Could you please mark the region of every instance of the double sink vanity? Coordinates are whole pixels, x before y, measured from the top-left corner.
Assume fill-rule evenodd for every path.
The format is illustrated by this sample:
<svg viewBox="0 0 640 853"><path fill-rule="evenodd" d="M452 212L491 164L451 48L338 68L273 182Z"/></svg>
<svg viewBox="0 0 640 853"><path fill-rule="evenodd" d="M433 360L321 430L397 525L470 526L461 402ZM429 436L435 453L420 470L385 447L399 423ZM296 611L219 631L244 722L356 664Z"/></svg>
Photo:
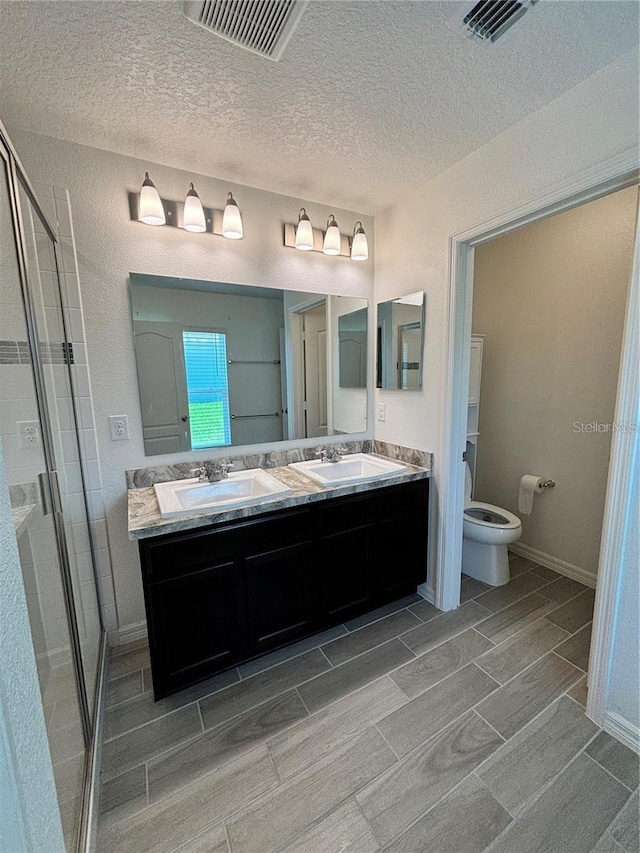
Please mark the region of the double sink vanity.
<svg viewBox="0 0 640 853"><path fill-rule="evenodd" d="M201 464L196 470L189 462L127 472L129 492L129 534L139 545L155 697L161 698L224 669L340 623L411 593L426 579L429 454L362 438L370 429L372 384L387 391L416 392L422 387L425 314L424 292L406 294L373 307L360 286L350 295L130 273L132 320L145 455L153 456L236 447L235 457ZM243 457L242 448L329 437L348 444L340 460L335 447L275 450Z"/></svg>
<svg viewBox="0 0 640 853"><path fill-rule="evenodd" d="M280 452L263 467L246 467L248 458L239 457L230 473L221 474L197 468L198 477L184 476L185 465L171 481L168 469L145 469L143 478L129 471L129 486L146 485L129 490L129 535L139 543L155 698L161 698L217 672L337 624L409 594L426 579L428 479L429 454L417 455L422 466L376 454L352 452L335 461L315 457L315 449L306 449L307 460L300 451Z"/></svg>

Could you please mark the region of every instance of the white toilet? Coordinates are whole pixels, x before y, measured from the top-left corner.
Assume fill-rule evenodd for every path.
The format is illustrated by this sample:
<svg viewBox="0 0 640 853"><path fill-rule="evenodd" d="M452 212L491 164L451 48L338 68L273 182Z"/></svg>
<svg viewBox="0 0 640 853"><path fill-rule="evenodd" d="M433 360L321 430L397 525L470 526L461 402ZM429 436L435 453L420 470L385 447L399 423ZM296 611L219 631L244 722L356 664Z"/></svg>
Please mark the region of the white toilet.
<svg viewBox="0 0 640 853"><path fill-rule="evenodd" d="M472 488L471 472L467 463L465 485L465 504L463 526L462 572L491 586L499 586L508 583L510 579L507 546L520 538L522 531L521 519L502 508L489 504L471 500Z"/></svg>

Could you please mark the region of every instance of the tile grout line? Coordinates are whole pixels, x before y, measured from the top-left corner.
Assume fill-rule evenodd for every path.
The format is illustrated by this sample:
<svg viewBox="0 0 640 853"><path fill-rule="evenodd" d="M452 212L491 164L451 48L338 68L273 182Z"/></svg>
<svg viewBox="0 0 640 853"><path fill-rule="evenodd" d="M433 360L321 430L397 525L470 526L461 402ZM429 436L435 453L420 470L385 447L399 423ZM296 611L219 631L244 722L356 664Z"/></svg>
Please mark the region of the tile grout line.
<svg viewBox="0 0 640 853"><path fill-rule="evenodd" d="M230 834L228 824L226 819L223 819L222 822L224 828L224 832L229 853L233 853Z"/></svg>
<svg viewBox="0 0 640 853"><path fill-rule="evenodd" d="M557 644L543 652L536 658L521 670L504 682L500 682L502 686L506 685L511 680L524 672L544 657L552 652L566 662L580 670L583 675L586 675L585 671L571 661L565 658L555 650L573 635L568 635L560 640ZM482 657L493 652L519 635L539 622L546 621L543 616L526 626L520 631L498 644L494 644L493 648L488 650L477 657L473 661L480 669L495 680L498 680L495 676L485 670L480 662ZM567 632L552 623L547 623L557 628L567 635ZM489 641L491 639L480 635Z"/></svg>
<svg viewBox="0 0 640 853"><path fill-rule="evenodd" d="M572 686L567 689L562 695L567 697L571 701L579 707L586 717L586 708L577 700L573 697L569 695L569 690L573 689L573 688L577 682L575 682Z"/></svg>
<svg viewBox="0 0 640 853"><path fill-rule="evenodd" d="M202 729L201 735L202 733L203 735L206 731L202 711L199 700L197 700L195 704L196 704L199 718Z"/></svg>
<svg viewBox="0 0 640 853"><path fill-rule="evenodd" d="M471 712L475 714L478 717L498 735L502 742L501 746L506 743L508 739L506 738L490 723L479 713L474 705L471 709Z"/></svg>
<svg viewBox="0 0 640 853"><path fill-rule="evenodd" d="M183 748L191 744L201 737L203 733L201 732L177 742L163 749L159 752L153 753L137 764L130 767L126 766L113 775L109 774L107 779L101 780L104 782L109 782L129 772L142 764L148 764L153 761L178 748Z"/></svg>
<svg viewBox="0 0 640 853"><path fill-rule="evenodd" d="M583 753L589 757L584 751L586 747L597 737L601 730L598 730L560 769L530 797L514 816L514 819L518 819L538 802L544 794L577 759Z"/></svg>
<svg viewBox="0 0 640 853"><path fill-rule="evenodd" d="M195 700L182 706L173 709L143 722L131 728L110 737L103 737L102 746L113 742L145 727L161 720L164 718L180 712L197 704L199 700Z"/></svg>
<svg viewBox="0 0 640 853"><path fill-rule="evenodd" d="M276 764L273 756L269 747L268 741L264 740L263 742L269 759L275 774L277 781L274 791L281 787L284 783Z"/></svg>
<svg viewBox="0 0 640 853"><path fill-rule="evenodd" d="M445 793L434 803L409 824L405 827L386 844L382 851L391 844L396 842L405 835L408 831L436 808L448 797L467 781L471 776L475 776L475 770L471 770L450 789ZM478 779L485 788L493 795L489 788L483 780ZM501 748L502 744L496 748Z"/></svg>
<svg viewBox="0 0 640 853"><path fill-rule="evenodd" d="M401 758L385 737L383 733L380 729L378 723L385 717L383 717L376 721L372 725L373 727L396 758L396 762L390 766L395 766L401 759ZM405 706L400 706L403 707ZM387 771L382 771L385 772ZM374 777L377 778L379 777ZM376 780L371 780L374 781Z"/></svg>
<svg viewBox="0 0 640 853"><path fill-rule="evenodd" d="M318 647L318 650L323 656L329 665L330 669L329 671L336 668L329 659L324 651L322 647ZM324 673L320 673L317 677L319 677L319 675L324 675ZM310 679L308 680L312 680L314 679Z"/></svg>
<svg viewBox="0 0 640 853"><path fill-rule="evenodd" d="M308 716L307 718L309 718L314 715L312 715L301 694L297 686L293 689L306 711ZM299 722L301 721L296 721Z"/></svg>
<svg viewBox="0 0 640 853"><path fill-rule="evenodd" d="M631 795L635 794L636 788L632 789L624 782L620 779L593 756L586 752L586 747L604 730L600 730L597 734L582 750L588 758L589 758L617 782L623 786Z"/></svg>
<svg viewBox="0 0 640 853"><path fill-rule="evenodd" d="M558 696L554 699L529 721L508 738L501 736L505 740L505 744L509 744L515 738L522 734L523 731L534 724L538 719L561 700L567 694L563 693ZM601 730L599 728L594 734L576 754L571 760L564 765L553 778L554 780L562 772L589 743L597 737ZM473 706L473 710L478 714L487 725L491 725L482 715L480 711L478 711L476 706ZM491 757L489 757L476 768L476 771L482 767ZM536 796L532 800L537 798L540 789L536 792ZM581 711L584 713L584 709L579 705ZM519 814L525 810L521 809Z"/></svg>

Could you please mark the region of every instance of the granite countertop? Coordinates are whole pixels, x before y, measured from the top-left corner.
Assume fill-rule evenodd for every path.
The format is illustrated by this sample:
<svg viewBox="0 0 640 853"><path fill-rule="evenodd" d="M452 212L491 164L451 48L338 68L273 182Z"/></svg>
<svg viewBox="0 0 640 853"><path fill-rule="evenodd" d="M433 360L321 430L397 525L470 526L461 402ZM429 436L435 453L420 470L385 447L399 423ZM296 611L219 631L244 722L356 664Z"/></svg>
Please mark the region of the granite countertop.
<svg viewBox="0 0 640 853"><path fill-rule="evenodd" d="M395 476L367 482L329 487L319 485L295 469L287 467L271 467L267 469L268 473L283 482L293 490L285 496L263 500L253 505L238 507L201 514L184 515L178 518L162 519L153 486L128 490L128 537L133 540L208 526L215 523L232 521L286 508L298 506L331 498L354 494L406 482L428 478L430 470L403 461L407 470Z"/></svg>

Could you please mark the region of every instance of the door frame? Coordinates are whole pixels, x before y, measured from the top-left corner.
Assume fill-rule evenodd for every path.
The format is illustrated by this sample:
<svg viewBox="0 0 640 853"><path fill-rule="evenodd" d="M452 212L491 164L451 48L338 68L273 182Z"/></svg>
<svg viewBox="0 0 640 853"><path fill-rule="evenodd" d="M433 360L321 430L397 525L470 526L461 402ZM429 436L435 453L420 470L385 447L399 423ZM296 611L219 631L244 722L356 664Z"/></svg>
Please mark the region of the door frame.
<svg viewBox="0 0 640 853"><path fill-rule="evenodd" d="M475 246L639 182L638 151L630 149L574 176L570 180L530 199L518 207L450 236L448 266L448 327L441 450L442 470L439 486L441 498L437 521L437 551L434 576L435 605L444 611L459 607L464 497L464 473L463 454L466 444L467 410ZM622 573L624 552L620 523L628 512L631 499L630 461L633 450L634 435L617 432L613 438L600 554L589 679L587 713L599 726L604 724L604 710L611 666L614 613ZM615 414L615 420L633 420L637 407L637 365L640 348L633 312L637 311L639 296L638 263L630 283L625 321ZM638 240L638 225L636 221L636 253Z"/></svg>

